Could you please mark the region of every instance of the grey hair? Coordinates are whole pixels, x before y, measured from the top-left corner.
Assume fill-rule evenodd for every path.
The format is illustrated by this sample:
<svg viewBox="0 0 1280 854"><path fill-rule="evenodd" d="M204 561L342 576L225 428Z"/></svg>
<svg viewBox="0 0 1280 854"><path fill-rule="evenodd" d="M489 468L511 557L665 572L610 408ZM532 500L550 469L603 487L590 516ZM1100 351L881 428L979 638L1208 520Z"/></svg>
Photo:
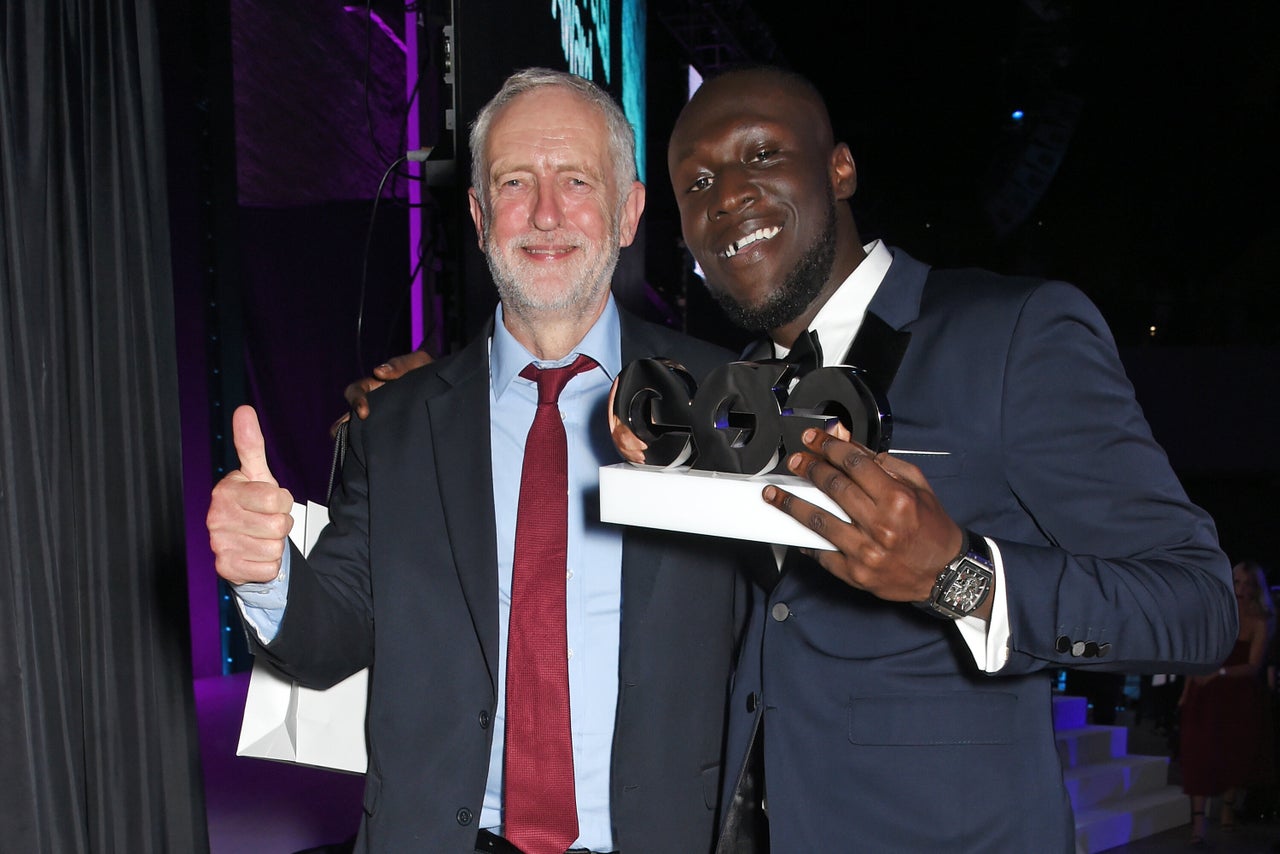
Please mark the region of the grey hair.
<svg viewBox="0 0 1280 854"><path fill-rule="evenodd" d="M480 111L471 126L469 145L472 159L471 180L482 210L487 216L489 209L489 189L487 185L488 164L486 160L487 140L494 116L504 107L522 95L544 87L557 87L567 90L600 111L609 133L609 149L613 156L614 172L618 182L619 199L625 199L630 186L636 179L634 132L623 111L609 94L587 79L570 73L546 68L534 67L517 71L507 78L498 92Z"/></svg>

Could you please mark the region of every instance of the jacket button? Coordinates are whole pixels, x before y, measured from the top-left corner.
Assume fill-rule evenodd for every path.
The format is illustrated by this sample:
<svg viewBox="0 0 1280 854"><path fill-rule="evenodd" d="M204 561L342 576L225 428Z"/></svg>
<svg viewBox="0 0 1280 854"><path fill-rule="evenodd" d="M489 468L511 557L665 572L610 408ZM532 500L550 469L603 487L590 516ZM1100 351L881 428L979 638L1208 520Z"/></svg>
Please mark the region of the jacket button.
<svg viewBox="0 0 1280 854"><path fill-rule="evenodd" d="M746 709L748 713L752 713L756 710L758 703L758 695L754 692L750 692L746 698Z"/></svg>
<svg viewBox="0 0 1280 854"><path fill-rule="evenodd" d="M1085 642L1081 641L1075 641L1071 647L1071 655L1074 657L1082 657L1085 650Z"/></svg>
<svg viewBox="0 0 1280 854"><path fill-rule="evenodd" d="M482 729L488 729L491 721L489 710L482 709L479 713L478 717L479 723Z"/></svg>
<svg viewBox="0 0 1280 854"><path fill-rule="evenodd" d="M1099 648L1097 643L1093 641L1085 642L1085 646L1083 656L1087 658L1093 658L1097 657Z"/></svg>
<svg viewBox="0 0 1280 854"><path fill-rule="evenodd" d="M1055 644L1056 651L1061 654L1066 654L1071 648L1072 641L1067 635L1057 636Z"/></svg>
<svg viewBox="0 0 1280 854"><path fill-rule="evenodd" d="M464 826L468 826L472 822L473 814L471 810L465 807L458 809L456 816L457 824Z"/></svg>
<svg viewBox="0 0 1280 854"><path fill-rule="evenodd" d="M1108 656L1111 648L1111 643L1099 643L1097 649L1097 657L1104 658Z"/></svg>
<svg viewBox="0 0 1280 854"><path fill-rule="evenodd" d="M789 618L791 613L789 608L785 603L779 602L772 607L771 614L775 621L782 622Z"/></svg>

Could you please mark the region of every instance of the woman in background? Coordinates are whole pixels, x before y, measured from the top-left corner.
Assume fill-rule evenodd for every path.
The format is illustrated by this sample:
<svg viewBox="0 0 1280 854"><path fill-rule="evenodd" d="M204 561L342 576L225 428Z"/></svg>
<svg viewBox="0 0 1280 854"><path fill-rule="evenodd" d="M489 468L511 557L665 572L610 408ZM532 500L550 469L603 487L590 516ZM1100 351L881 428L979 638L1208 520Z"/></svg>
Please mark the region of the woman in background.
<svg viewBox="0 0 1280 854"><path fill-rule="evenodd" d="M1192 843L1201 844L1205 838L1205 809L1207 797L1222 797L1220 824L1224 831L1233 829L1236 820L1235 809L1246 787L1269 782L1272 771L1270 740L1266 725L1265 689L1260 678L1275 616L1262 566L1253 561L1243 561L1232 568L1239 615L1239 636L1231 653L1215 673L1187 678L1180 702L1182 790L1190 796Z"/></svg>

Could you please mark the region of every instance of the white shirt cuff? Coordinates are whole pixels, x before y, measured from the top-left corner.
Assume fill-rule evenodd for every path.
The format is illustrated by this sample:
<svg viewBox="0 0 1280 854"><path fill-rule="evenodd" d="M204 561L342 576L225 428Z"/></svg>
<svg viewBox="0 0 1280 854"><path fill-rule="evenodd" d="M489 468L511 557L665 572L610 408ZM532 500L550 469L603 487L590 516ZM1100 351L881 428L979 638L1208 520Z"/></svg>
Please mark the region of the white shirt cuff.
<svg viewBox="0 0 1280 854"><path fill-rule="evenodd" d="M978 667L986 673L996 673L1008 662L1010 631L1004 571L1001 553L993 540L984 537L991 551L994 567L994 589L992 595L992 609L989 621L973 616L962 618L956 621L962 637L969 648Z"/></svg>

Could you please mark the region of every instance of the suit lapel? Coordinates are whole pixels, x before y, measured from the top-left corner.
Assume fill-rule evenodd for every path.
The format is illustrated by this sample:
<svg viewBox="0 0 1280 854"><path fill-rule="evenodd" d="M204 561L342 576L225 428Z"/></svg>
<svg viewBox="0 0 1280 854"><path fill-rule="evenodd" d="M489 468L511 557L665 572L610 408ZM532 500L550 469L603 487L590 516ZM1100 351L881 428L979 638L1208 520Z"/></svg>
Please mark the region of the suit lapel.
<svg viewBox="0 0 1280 854"><path fill-rule="evenodd" d="M910 332L906 329L919 315L923 289L929 268L900 250L892 248L893 260L869 305L862 324L846 356L846 363L866 369L878 393L887 394L909 344Z"/></svg>
<svg viewBox="0 0 1280 854"><path fill-rule="evenodd" d="M910 333L895 329L877 315L868 310L859 329L844 358L844 364L851 365L865 370L868 384L880 397L886 396L910 341Z"/></svg>
<svg viewBox="0 0 1280 854"><path fill-rule="evenodd" d="M884 278L870 302L868 310L884 320L891 328L901 330L918 318L924 286L930 266L916 260L900 249L891 248L893 259Z"/></svg>
<svg viewBox="0 0 1280 854"><path fill-rule="evenodd" d="M487 328L438 375L444 387L425 401L431 424L438 482L445 519L445 532L449 539L459 580L488 666L490 677L496 693L499 661L497 559L489 428L489 400L488 341L492 330ZM476 448L480 453L461 453L467 447Z"/></svg>

